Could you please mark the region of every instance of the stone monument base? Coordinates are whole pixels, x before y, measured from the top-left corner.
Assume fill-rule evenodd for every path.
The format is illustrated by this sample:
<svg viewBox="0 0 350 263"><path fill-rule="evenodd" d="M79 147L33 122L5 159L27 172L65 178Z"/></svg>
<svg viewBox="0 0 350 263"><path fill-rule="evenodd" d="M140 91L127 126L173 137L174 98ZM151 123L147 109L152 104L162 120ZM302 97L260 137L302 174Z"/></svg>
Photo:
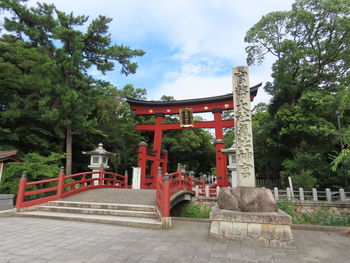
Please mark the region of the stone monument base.
<svg viewBox="0 0 350 263"><path fill-rule="evenodd" d="M210 216L211 222L210 234L211 238L221 240L237 242L241 244L248 245L290 248L294 248L294 241L290 226L291 222L291 216L280 210L277 212L242 212L220 209L218 205L212 209Z"/></svg>

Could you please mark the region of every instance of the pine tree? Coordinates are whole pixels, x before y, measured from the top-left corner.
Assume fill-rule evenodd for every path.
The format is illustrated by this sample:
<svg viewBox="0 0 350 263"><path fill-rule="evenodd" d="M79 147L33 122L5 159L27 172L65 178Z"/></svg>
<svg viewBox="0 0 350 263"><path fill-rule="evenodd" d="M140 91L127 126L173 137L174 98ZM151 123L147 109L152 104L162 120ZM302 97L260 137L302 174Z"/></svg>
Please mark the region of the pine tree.
<svg viewBox="0 0 350 263"><path fill-rule="evenodd" d="M95 119L89 119L92 109L91 104L98 93L99 83L88 75L88 69L95 68L103 73L113 70L117 61L121 66L121 73L126 75L136 73L137 64L131 61L132 57L144 55L144 51L127 47L122 45L113 45L108 30L108 24L112 21L108 17L100 16L90 22L85 33L79 29L88 22L88 17L83 15L74 17L73 13L67 14L59 10L53 5L38 2L37 7L28 8L23 0L4 0L0 2L0 7L10 12L12 18L5 18L4 28L19 40L27 43L38 50L47 59L44 70L50 77L50 82L47 88L51 96L44 104L52 108L48 113L56 125L53 127L60 137L65 138L66 164L66 172L70 175L72 167L72 134L78 134L96 125ZM11 108L8 104L4 107ZM64 145L62 139L60 145Z"/></svg>

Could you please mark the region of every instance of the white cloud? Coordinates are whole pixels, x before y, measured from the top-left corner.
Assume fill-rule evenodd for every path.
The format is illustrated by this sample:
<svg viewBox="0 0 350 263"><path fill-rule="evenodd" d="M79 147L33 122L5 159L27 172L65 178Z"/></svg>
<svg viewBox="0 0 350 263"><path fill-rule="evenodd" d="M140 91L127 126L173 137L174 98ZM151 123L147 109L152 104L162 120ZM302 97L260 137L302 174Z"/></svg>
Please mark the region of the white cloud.
<svg viewBox="0 0 350 263"><path fill-rule="evenodd" d="M265 14L273 10L288 9L294 0L247 0L243 1L221 0L178 0L174 1L154 0L98 0L41 0L41 2L54 3L58 8L69 12L73 10L76 14L90 14L93 18L100 14L106 15L114 18L111 27L115 36L126 41L142 41L148 38L160 39L181 52L180 56L187 57L196 54L208 54L223 58L234 58L244 53L244 46L243 39L246 31Z"/></svg>
<svg viewBox="0 0 350 263"><path fill-rule="evenodd" d="M156 61L161 58L153 57L153 64L147 65L140 64L140 77L145 76L159 80L159 87L146 87L152 99L159 98L164 94L173 96L179 99L220 95L230 92L231 82L230 72L232 67L246 64L246 59L244 38L246 31L256 23L264 14L276 10L285 10L290 9L291 4L295 0L247 0L243 1L225 0L178 0L174 1L154 0L74 0L41 0L45 2L53 2L58 8L68 12L73 11L77 14L89 14L92 18L100 14L113 17L114 21L110 24L112 36L116 42L122 42L136 48L143 48L144 43L160 42L174 52L168 56L169 64L159 75L159 66ZM262 67L253 67L251 73L251 85L270 80L270 70L271 60ZM268 97L261 88L258 94L257 100L267 101Z"/></svg>
<svg viewBox="0 0 350 263"><path fill-rule="evenodd" d="M166 82L162 84L159 88L153 91L150 95L150 99L159 99L163 95L173 96L177 100L183 99L200 98L222 95L229 93L232 93L232 79L231 72L228 72L228 74L221 76L194 76L190 74L183 74L171 82ZM259 89L257 96L251 106L253 106L260 102L268 103L271 97L263 90L263 86L267 80L264 74L260 74L250 73L250 86L256 85L262 82L264 84Z"/></svg>

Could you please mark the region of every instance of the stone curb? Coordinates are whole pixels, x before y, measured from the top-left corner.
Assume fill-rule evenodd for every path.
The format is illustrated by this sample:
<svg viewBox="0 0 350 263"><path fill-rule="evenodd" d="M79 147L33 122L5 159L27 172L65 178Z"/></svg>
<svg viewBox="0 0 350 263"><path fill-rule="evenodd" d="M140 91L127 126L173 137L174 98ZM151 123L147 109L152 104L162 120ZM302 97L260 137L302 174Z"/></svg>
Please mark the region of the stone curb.
<svg viewBox="0 0 350 263"><path fill-rule="evenodd" d="M296 224L291 224L291 228L294 230L302 230L319 231L323 231L340 232L350 232L350 227L342 226L333 226L315 225Z"/></svg>
<svg viewBox="0 0 350 263"><path fill-rule="evenodd" d="M332 226L314 225L296 224L292 224L290 225L293 230L301 230L318 231L322 231L341 232L350 232L350 227L338 226ZM189 222L211 223L210 219L193 218L179 217L172 217L172 220L176 221Z"/></svg>
<svg viewBox="0 0 350 263"><path fill-rule="evenodd" d="M0 213L0 217L7 216L13 216L15 211L15 209L11 209L7 210L1 210Z"/></svg>
<svg viewBox="0 0 350 263"><path fill-rule="evenodd" d="M172 220L177 221L190 222L194 222L209 223L211 222L210 219L199 218L195 218L179 217L172 217Z"/></svg>

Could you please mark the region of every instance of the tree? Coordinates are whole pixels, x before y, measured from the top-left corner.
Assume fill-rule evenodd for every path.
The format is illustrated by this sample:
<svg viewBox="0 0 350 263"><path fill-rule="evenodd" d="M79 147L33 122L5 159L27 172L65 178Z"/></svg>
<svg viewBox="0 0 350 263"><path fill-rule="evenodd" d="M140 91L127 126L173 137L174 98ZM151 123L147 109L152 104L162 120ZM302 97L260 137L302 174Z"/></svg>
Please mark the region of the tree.
<svg viewBox="0 0 350 263"><path fill-rule="evenodd" d="M250 44L246 49L248 56L247 61L249 65L262 63L266 54L274 55L277 59L273 66L273 74L274 82L266 85L264 89L274 97L270 109L274 112L285 103L293 106L301 96L304 91L311 89L320 89L332 92L337 92L349 85L350 51L349 47L350 41L350 0L297 0L292 6L292 10L281 12L272 12L262 17L263 18L246 33L245 41Z"/></svg>
<svg viewBox="0 0 350 263"><path fill-rule="evenodd" d="M108 31L108 24L112 20L102 15L90 22L85 33L78 29L88 21L88 16L75 16L71 13L67 14L58 10L52 5L38 3L36 8L28 8L23 0L4 0L0 2L0 7L12 14L12 18L5 18L4 28L19 39L38 49L40 53L47 56L46 69L51 77L52 98L44 103L56 111L56 116L52 116L56 123L55 128L63 138L65 134L65 149L67 153L66 162L66 172L71 174L72 160L72 137L74 133L79 133L92 127L97 123L93 119L88 119L91 112L90 101L96 94L99 85L88 73L88 69L94 68L104 73L114 69L114 60L121 64L121 73L127 75L136 72L137 64L130 61L132 57L144 55L144 50L134 50L122 45L113 45Z"/></svg>
<svg viewBox="0 0 350 263"><path fill-rule="evenodd" d="M170 101L175 101L175 98L172 96L163 95L160 99L161 101L165 101L169 102Z"/></svg>
<svg viewBox="0 0 350 263"><path fill-rule="evenodd" d="M162 144L164 149L168 151L169 155L169 171L175 171L178 163L187 165L188 169L195 171L197 173L202 172L206 173L210 173L212 167L215 167L215 148L212 142L212 136L207 132L203 129L187 129L183 130L175 130L167 131L164 135Z"/></svg>
<svg viewBox="0 0 350 263"><path fill-rule="evenodd" d="M22 173L25 172L29 175L30 180L35 181L47 179L57 178L58 174L60 170L60 160L64 157L60 154L55 153L51 153L46 157L36 153L30 153L23 156L24 162L15 162L7 163L0 184L0 193L17 194L18 184L19 179Z"/></svg>
<svg viewBox="0 0 350 263"><path fill-rule="evenodd" d="M276 59L272 67L273 82L265 85L264 89L273 96L272 101L268 108L269 129L262 127L263 133L267 132L266 142L273 142L273 147L283 159L276 164L282 168L281 176L291 176L309 188L316 185L323 186L339 186L340 182L329 171L331 160L330 156L338 147L339 141L334 111L341 108L343 117L345 111L349 110L350 106L342 103L344 93L350 83L349 73L350 65L350 0L296 0L290 11L284 11L272 12L266 15L246 33L245 41L249 44L246 50L248 55L247 60L249 65L262 63L266 55L273 55ZM348 180L344 177L344 185L348 188ZM349 126L349 121L344 121L345 129Z"/></svg>
<svg viewBox="0 0 350 263"><path fill-rule="evenodd" d="M52 100L52 84L49 74L45 74L49 59L46 55L41 53L37 48L19 39L12 35L3 35L0 39L0 105L2 105L0 112L0 144L4 146L15 147L25 153L32 152L39 152L45 155L52 151L58 152L59 148L57 134L54 129L57 110L52 108L48 102Z"/></svg>

